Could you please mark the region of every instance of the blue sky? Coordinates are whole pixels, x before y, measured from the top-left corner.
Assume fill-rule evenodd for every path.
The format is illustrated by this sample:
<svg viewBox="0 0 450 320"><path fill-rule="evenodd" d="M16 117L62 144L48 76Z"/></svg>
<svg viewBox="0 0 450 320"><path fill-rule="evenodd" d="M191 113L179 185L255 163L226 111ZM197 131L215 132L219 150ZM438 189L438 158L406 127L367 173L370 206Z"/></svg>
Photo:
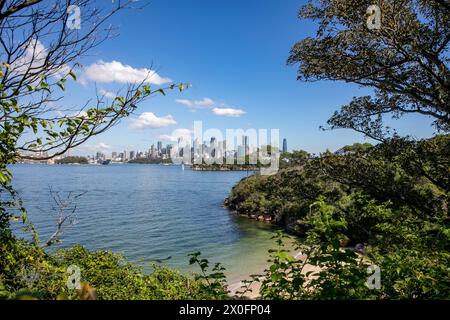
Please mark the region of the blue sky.
<svg viewBox="0 0 450 320"><path fill-rule="evenodd" d="M316 153L328 149L335 150L346 144L365 141L362 136L349 130L321 131L318 126L325 124L330 115L353 97L370 92L350 84L331 82L304 83L296 80L296 67L285 65L290 49L298 40L314 33L315 27L311 22L299 20L297 16L298 9L306 1L294 0L203 0L181 1L155 0L142 10L128 10L113 18L111 22L119 28L119 36L102 44L82 60L85 67L111 67L113 61L138 71L143 68L153 68L161 78L169 78L175 82L187 82L192 84L191 88L181 93L173 91L166 96L159 96L142 103L134 115L109 131L88 141L85 146L75 152L82 154L93 154L95 150L107 152L126 150L146 150L152 144L179 128L191 129L195 120L202 120L204 128L217 128L225 132L226 128L280 129L280 138L287 138L289 149L303 149ZM73 83L69 85L64 103L81 105L98 90L113 91L125 85L114 82L107 83L99 74L98 69L92 69L95 79L90 79L85 84ZM432 134L431 123L422 117L409 117L394 123L400 132L426 138ZM233 117L214 114L214 108L239 110L246 113ZM142 114L149 116L149 111L155 116L141 126L135 125L138 117ZM201 103L195 108L195 101L209 102L205 97L215 102L201 108ZM191 107L178 103L179 99L191 101ZM165 127L155 128L155 119L160 121Z"/></svg>

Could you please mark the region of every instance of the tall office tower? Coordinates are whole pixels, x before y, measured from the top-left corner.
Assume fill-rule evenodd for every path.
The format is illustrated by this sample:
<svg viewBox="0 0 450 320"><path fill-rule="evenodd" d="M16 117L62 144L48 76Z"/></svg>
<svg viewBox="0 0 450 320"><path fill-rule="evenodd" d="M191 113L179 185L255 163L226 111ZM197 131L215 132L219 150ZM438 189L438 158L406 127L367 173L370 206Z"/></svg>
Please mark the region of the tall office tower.
<svg viewBox="0 0 450 320"><path fill-rule="evenodd" d="M288 149L287 148L287 140L285 137L283 140L283 147L282 149L283 153L286 153Z"/></svg>
<svg viewBox="0 0 450 320"><path fill-rule="evenodd" d="M201 152L200 151L201 144L200 146L199 141L197 137L193 142L193 152L194 156L199 156Z"/></svg>
<svg viewBox="0 0 450 320"><path fill-rule="evenodd" d="M245 156L249 155L249 151L248 136L243 136L242 139L243 139L243 143L242 144L244 148L245 154Z"/></svg>
<svg viewBox="0 0 450 320"><path fill-rule="evenodd" d="M123 161L126 161L128 159L128 155L126 150L123 152L124 156Z"/></svg>
<svg viewBox="0 0 450 320"><path fill-rule="evenodd" d="M202 156L203 156L209 152L208 146L207 145L205 140L202 145Z"/></svg>
<svg viewBox="0 0 450 320"><path fill-rule="evenodd" d="M166 147L166 151L169 157L171 157L172 144L171 146L171 144L167 144Z"/></svg>
<svg viewBox="0 0 450 320"><path fill-rule="evenodd" d="M112 152L112 157L111 155L112 160L115 160L117 157L117 152Z"/></svg>
<svg viewBox="0 0 450 320"><path fill-rule="evenodd" d="M153 144L152 144L149 151L149 157L153 157L153 156L155 152L155 148Z"/></svg>
<svg viewBox="0 0 450 320"><path fill-rule="evenodd" d="M227 144L226 140L221 141L219 144L220 149L221 147L222 155L225 155L225 153L227 150Z"/></svg>
<svg viewBox="0 0 450 320"><path fill-rule="evenodd" d="M135 151L130 151L129 155L129 159L132 160L135 158Z"/></svg>
<svg viewBox="0 0 450 320"><path fill-rule="evenodd" d="M162 143L163 142L159 141L157 143L157 148L158 152L161 152L162 148Z"/></svg>
<svg viewBox="0 0 450 320"><path fill-rule="evenodd" d="M245 156L245 147L243 146L238 146L237 151L237 157L240 158L244 158Z"/></svg>

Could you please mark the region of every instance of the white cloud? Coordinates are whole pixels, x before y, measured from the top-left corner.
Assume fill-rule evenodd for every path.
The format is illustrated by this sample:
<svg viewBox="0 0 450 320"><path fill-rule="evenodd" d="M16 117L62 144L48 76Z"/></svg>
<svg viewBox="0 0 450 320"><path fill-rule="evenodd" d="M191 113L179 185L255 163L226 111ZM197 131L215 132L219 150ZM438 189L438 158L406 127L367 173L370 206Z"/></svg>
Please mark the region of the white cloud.
<svg viewBox="0 0 450 320"><path fill-rule="evenodd" d="M98 148L104 150L108 150L113 148L111 146L106 144L106 143L101 142L98 144Z"/></svg>
<svg viewBox="0 0 450 320"><path fill-rule="evenodd" d="M44 69L48 69L46 66L46 59L48 55L48 52L43 43L36 39L31 39L24 48L23 54L11 64L13 74L25 74L29 69L31 73L38 73ZM70 68L65 64L61 64L63 65L53 67L51 74L58 78L65 76L70 72Z"/></svg>
<svg viewBox="0 0 450 320"><path fill-rule="evenodd" d="M196 109L209 108L213 107L216 103L216 102L209 98L206 97L200 100L180 99L174 100L178 103L184 105L188 107L192 110Z"/></svg>
<svg viewBox="0 0 450 320"><path fill-rule="evenodd" d="M83 77L88 80L105 83L110 83L114 82L123 83L136 83L144 81L147 83L159 85L173 81L171 79L162 77L153 70L145 68L134 68L129 65L125 65L117 61L105 62L101 60L88 66L84 71Z"/></svg>
<svg viewBox="0 0 450 320"><path fill-rule="evenodd" d="M189 129L183 128L179 128L174 130L171 134L164 134L159 136L159 140L166 141L177 142L179 138L183 138L183 140L190 141L192 136L193 131Z"/></svg>
<svg viewBox="0 0 450 320"><path fill-rule="evenodd" d="M241 109L227 108L220 108L216 107L212 109L213 113L219 116L234 117L239 117L247 113L245 111Z"/></svg>
<svg viewBox="0 0 450 320"><path fill-rule="evenodd" d="M203 100L198 100L194 101L194 105L200 107L211 107L216 104L215 103L212 99L204 97L206 98L201 99Z"/></svg>
<svg viewBox="0 0 450 320"><path fill-rule="evenodd" d="M143 112L137 119L133 119L131 124L131 128L135 129L154 128L160 128L168 126L177 123L174 118L170 115L168 115L161 117L156 116L154 113L150 112Z"/></svg>
<svg viewBox="0 0 450 320"><path fill-rule="evenodd" d="M211 109L213 113L219 116L234 117L239 117L247 113L244 110L230 107L223 103L219 103L209 98L206 97L200 100L181 99L177 99L176 102L183 105L189 107L190 111L195 111L195 110L204 108Z"/></svg>
<svg viewBox="0 0 450 320"><path fill-rule="evenodd" d="M99 89L99 94L104 97L114 99L116 97L116 93L111 91L106 91L108 90L101 89L100 91Z"/></svg>
<svg viewBox="0 0 450 320"><path fill-rule="evenodd" d="M176 99L178 100L174 100L178 103L186 106L191 107L193 106L193 101L192 101L188 99Z"/></svg>

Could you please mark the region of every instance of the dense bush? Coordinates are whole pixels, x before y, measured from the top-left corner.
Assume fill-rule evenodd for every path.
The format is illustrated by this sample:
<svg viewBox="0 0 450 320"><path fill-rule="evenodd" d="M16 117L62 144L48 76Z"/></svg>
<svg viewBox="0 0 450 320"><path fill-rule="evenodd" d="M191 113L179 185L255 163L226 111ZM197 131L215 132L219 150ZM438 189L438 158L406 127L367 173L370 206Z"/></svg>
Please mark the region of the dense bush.
<svg viewBox="0 0 450 320"><path fill-rule="evenodd" d="M345 155L324 154L302 165L283 169L278 174L268 177L253 176L245 179L232 189L228 202L231 208L243 214L271 214L274 222L307 239L308 246L301 248L308 253L308 262L322 271L311 273L317 279L310 281L300 272L299 264L303 262L284 255L282 261L279 255L273 256L273 264L266 275L262 293L263 297L274 298L288 296L292 298L381 298L385 299L414 298L450 298L450 236L449 201L450 135L442 135L428 140L414 141L396 139L368 148L347 148ZM381 268L382 276L381 290L368 292L364 286L365 272L369 262ZM358 257L352 249L356 245L364 249L364 255ZM298 290L298 282L303 284L302 290Z"/></svg>
<svg viewBox="0 0 450 320"><path fill-rule="evenodd" d="M160 300L171 299L213 299L225 297L225 291L209 291L210 285L205 285L205 279L209 280L209 274L205 274L205 278L198 278L194 275L183 275L178 271L154 264L152 273L145 273L140 267L126 261L121 255L108 251L90 251L80 245L76 245L68 249L61 249L50 255L29 242L10 239L9 243L2 243L0 258L2 271L0 275L0 298L13 299L86 299L85 294L92 298L93 291L95 299L156 299ZM68 270L68 266L76 266L80 268L82 290L71 289L66 285L71 274ZM83 291L88 287L88 292Z"/></svg>

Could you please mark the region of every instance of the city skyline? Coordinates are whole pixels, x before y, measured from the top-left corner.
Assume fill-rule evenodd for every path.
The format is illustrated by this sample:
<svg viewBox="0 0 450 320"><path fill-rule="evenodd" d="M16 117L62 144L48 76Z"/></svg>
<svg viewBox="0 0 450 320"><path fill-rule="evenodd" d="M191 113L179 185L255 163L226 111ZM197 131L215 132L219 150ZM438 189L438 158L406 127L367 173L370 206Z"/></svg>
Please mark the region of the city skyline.
<svg viewBox="0 0 450 320"><path fill-rule="evenodd" d="M290 150L302 149L312 153L334 150L355 142L372 142L349 130L322 131L319 126L325 126L333 112L349 102L353 97L372 93L370 90L346 83L320 81L313 83L305 83L296 80L296 66L286 66L289 51L298 39L312 35L315 29L311 22L298 20L296 14L298 7L307 2L290 0L262 5L256 0L219 2L199 0L197 7L183 2L174 6L165 1L157 0L141 10L124 13L121 19L113 17L112 24L119 26L121 36L101 44L93 55L83 58L83 67L77 70L78 81L67 81L67 88L73 93L57 103L56 108L65 109L69 106L74 106L74 112L97 93L110 100L128 82L149 71L154 70L149 83L154 88L172 83L190 83L192 87L182 92L169 91L165 96L157 96L140 104L135 113L104 134L93 138L84 145L74 150L72 154L85 155L100 151L143 149L152 141L173 142L173 131L187 132L192 129L193 122L201 119L207 126L224 130L228 128L280 128L280 135L288 138ZM387 124L400 132L419 138L431 136L433 129L428 122L416 116L407 116L401 123L387 118ZM138 30L155 29L160 30L153 41L142 41ZM184 28L182 34L171 22L176 19ZM133 48L133 50L117 51L117 47ZM123 24L128 18L134 22ZM235 70L239 70L239 78L236 77ZM216 54L210 54L212 49Z"/></svg>
<svg viewBox="0 0 450 320"><path fill-rule="evenodd" d="M211 137L209 141L204 140L201 144L196 140L192 140L188 143L193 157L198 155L214 157L216 150L219 150L225 158L229 156L236 158L247 156L252 153L257 151L261 148L258 145L250 144L248 136L242 136L242 140L241 144L236 144L233 149L228 146L233 145L224 140L218 141L215 137ZM171 143L164 146L161 140L156 142L156 148L154 143L146 150L132 150L112 151L108 154L98 151L91 155L86 156L89 160L98 161L111 160L117 162L123 162L141 158L170 159L171 155L171 150L175 145ZM281 152L287 152L287 139L283 137L283 146L278 150ZM65 154L59 158L62 158L69 155Z"/></svg>

